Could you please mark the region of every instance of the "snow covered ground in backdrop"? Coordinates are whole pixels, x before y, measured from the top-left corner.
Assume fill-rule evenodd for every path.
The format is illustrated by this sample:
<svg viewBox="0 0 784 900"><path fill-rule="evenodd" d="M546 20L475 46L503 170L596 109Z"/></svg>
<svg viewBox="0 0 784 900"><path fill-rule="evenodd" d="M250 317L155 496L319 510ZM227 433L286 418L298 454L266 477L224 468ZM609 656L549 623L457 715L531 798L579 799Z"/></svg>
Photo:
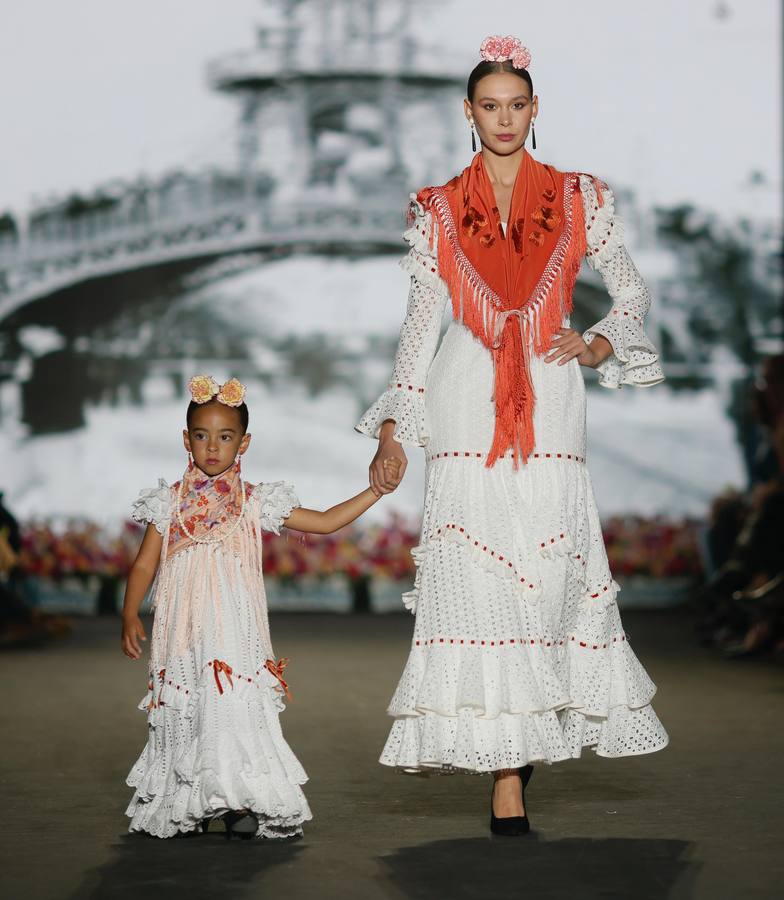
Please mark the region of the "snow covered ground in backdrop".
<svg viewBox="0 0 784 900"><path fill-rule="evenodd" d="M742 485L742 471L729 426L713 393L675 396L663 388L651 391L589 392L589 464L602 515L626 512L682 514L702 514L712 496L728 484ZM18 440L5 432L0 439L0 453L6 461L2 483L9 507L24 518L55 515L83 515L107 521L126 515L140 488L154 486L160 476L171 482L181 476L185 459L180 432L184 403L166 401L151 406L90 410L87 427L78 433ZM300 389L283 393L254 385L249 391L253 441L244 463L244 475L250 481L286 479L294 483L304 506L326 507L364 488L373 443L352 429L358 415L354 399L340 390L312 400ZM416 517L422 505L424 463L421 451L411 450L409 471L400 489L375 507L370 515L382 517L389 508Z"/></svg>
<svg viewBox="0 0 784 900"><path fill-rule="evenodd" d="M192 287L184 299L188 304L207 305L217 317L240 324L258 338L323 335L361 357L348 379L313 398L298 381L282 378L271 384L251 383L248 394L253 442L244 462L244 475L250 481L286 479L294 483L305 506L326 507L364 488L374 443L352 430L365 405L385 386L393 360L361 356L370 338L394 338L404 314L408 280L390 256L354 260L293 257ZM29 438L15 422L9 383L2 386L3 416L0 451L5 462L0 482L10 508L21 517L79 515L109 522L126 515L140 488L153 486L160 476L171 483L181 475L185 459L181 436L186 398L171 398L171 380L155 375L144 386L145 406L90 407L85 429L67 434ZM743 476L739 453L718 392L674 393L665 386L652 389L592 390L588 393L589 463L602 515L626 512L702 515L712 496L728 485L742 486ZM421 451L411 450L407 477L399 490L372 509L371 517L383 517L392 509L416 518L421 510L424 464ZM231 373L216 369L212 373L220 379ZM194 373L205 367L194 360Z"/></svg>

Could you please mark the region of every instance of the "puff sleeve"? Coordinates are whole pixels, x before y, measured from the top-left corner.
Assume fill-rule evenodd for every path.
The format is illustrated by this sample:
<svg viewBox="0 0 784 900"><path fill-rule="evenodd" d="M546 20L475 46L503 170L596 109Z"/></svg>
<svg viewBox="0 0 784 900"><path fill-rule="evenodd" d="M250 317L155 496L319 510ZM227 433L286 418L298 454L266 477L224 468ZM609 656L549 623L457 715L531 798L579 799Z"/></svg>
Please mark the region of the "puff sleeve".
<svg viewBox="0 0 784 900"><path fill-rule="evenodd" d="M254 488L252 496L256 498L260 505L260 520L262 529L279 535L283 523L300 504L293 486L286 482L278 481L259 484Z"/></svg>
<svg viewBox="0 0 784 900"><path fill-rule="evenodd" d="M172 503L171 496L171 488L164 479L159 479L157 487L140 491L139 497L134 502L132 508L132 517L136 522L153 524L160 534L164 534L167 525L171 514Z"/></svg>

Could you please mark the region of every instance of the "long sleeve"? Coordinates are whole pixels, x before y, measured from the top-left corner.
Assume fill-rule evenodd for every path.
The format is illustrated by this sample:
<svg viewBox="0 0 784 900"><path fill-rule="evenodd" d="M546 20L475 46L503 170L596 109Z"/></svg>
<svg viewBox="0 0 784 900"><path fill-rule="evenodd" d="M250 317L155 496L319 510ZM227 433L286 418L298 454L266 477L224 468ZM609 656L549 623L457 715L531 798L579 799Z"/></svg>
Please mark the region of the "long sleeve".
<svg viewBox="0 0 784 900"><path fill-rule="evenodd" d="M440 334L442 316L448 293L445 284L438 274L437 246L430 247L431 214L414 201L413 208L415 215L413 225L403 234L411 250L401 261L401 267L412 276L406 315L402 325L391 378L387 389L367 411L356 426L356 430L371 437L378 437L381 426L386 420L395 420L394 438L402 443L414 446L425 446L428 437L425 416L425 386L427 374L435 354Z"/></svg>
<svg viewBox="0 0 784 900"><path fill-rule="evenodd" d="M650 293L623 243L623 224L615 215L613 193L608 189L602 190L603 205L599 205L595 188L590 178L581 175L581 189L585 213L587 248L586 255L589 265L600 273L613 303L609 314L586 331L582 337L589 344L597 334L609 340L614 352L597 367L601 386L615 388L627 385L645 387L652 386L665 380L658 353L644 331L644 319L651 306Z"/></svg>

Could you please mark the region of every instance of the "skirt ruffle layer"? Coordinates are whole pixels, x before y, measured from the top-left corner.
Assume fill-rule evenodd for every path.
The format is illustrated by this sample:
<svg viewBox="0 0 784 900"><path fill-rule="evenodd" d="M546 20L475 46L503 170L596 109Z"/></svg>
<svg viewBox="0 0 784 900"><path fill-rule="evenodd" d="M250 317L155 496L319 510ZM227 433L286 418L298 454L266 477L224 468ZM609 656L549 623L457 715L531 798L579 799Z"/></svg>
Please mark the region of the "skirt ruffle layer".
<svg viewBox="0 0 784 900"><path fill-rule="evenodd" d="M259 819L258 837L283 838L301 834L302 823L313 818L301 787L308 778L283 737L278 717L283 705L277 680L265 670L253 684L237 680L230 686L223 675L223 694L218 690L213 673L207 666L196 690L190 695L169 685L151 691L139 705L149 712L150 729L147 745L128 776L127 783L136 790L126 812L131 820L129 829L164 838L195 830L203 820L229 811L247 809Z"/></svg>
<svg viewBox="0 0 784 900"><path fill-rule="evenodd" d="M514 471L511 460L502 460L489 470L479 458L438 458L429 464L423 537L413 554L417 569L414 588L403 600L416 614L415 634L409 658L388 710L395 720L380 762L411 771L437 769L481 772L577 757L585 746L608 758L652 752L667 746L667 734L650 706L656 688L633 652L622 627L616 601L618 587L610 573L589 475L583 463L553 450Z"/></svg>
<svg viewBox="0 0 784 900"><path fill-rule="evenodd" d="M380 760L382 764L413 772L434 770L482 773L508 768L519 768L529 763L553 763L580 756L583 747L593 747L599 756L618 757L653 752L667 746L666 734L651 706L639 708L616 707L605 717L588 716L575 709L526 714L502 713L492 719L481 718L469 709L463 709L454 717L430 712L415 717L396 718Z"/></svg>

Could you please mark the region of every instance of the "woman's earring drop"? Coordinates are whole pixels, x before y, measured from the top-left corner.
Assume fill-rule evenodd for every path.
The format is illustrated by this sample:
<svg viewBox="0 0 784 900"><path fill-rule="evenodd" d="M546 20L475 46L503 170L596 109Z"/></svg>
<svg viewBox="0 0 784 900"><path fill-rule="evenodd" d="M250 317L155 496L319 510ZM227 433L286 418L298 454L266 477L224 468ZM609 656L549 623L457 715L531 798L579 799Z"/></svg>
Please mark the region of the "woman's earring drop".
<svg viewBox="0 0 784 900"><path fill-rule="evenodd" d="M531 124L532 149L535 150L537 146L536 141L535 130L534 126L536 121L532 119Z"/></svg>
<svg viewBox="0 0 784 900"><path fill-rule="evenodd" d="M476 137L474 129L474 124L473 120L470 121L471 133L471 138L472 152L476 152L477 148L476 143Z"/></svg>

